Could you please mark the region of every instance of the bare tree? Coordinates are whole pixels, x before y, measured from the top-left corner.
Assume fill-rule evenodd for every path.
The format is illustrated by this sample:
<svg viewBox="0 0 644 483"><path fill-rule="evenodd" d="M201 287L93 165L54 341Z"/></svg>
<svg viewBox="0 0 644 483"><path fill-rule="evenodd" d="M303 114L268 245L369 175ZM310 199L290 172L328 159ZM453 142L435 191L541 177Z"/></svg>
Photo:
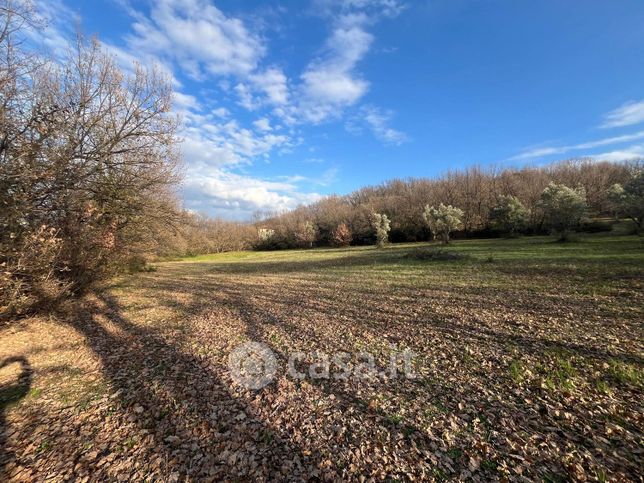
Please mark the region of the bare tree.
<svg viewBox="0 0 644 483"><path fill-rule="evenodd" d="M177 213L173 189L179 175L175 133L178 121L171 113L172 90L169 80L158 71L135 66L133 74L125 76L96 40L87 41L80 36L63 63L46 59L24 66L30 54L21 54L13 39L20 34L25 13L16 14L13 1L4 0L2 4L3 17L0 82L2 132L0 136L0 204L2 211L0 242L0 262L6 275L2 282L29 299L38 299L42 281L77 292L97 279L126 264L128 258L153 247L159 228L172 223ZM50 257L46 268L24 266L26 250L35 250L33 238L36 233L47 233L36 239L56 247L56 251L46 250Z"/></svg>

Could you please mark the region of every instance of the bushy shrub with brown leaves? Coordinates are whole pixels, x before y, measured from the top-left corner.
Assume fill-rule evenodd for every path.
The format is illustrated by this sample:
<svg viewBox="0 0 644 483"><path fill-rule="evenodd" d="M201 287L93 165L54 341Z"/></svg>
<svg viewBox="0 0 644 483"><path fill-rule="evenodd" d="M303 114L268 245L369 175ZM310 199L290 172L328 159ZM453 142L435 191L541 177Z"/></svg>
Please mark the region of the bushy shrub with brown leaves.
<svg viewBox="0 0 644 483"><path fill-rule="evenodd" d="M294 235L298 243L301 247L308 248L312 248L317 236L317 230L315 226L310 221L306 221L299 225Z"/></svg>
<svg viewBox="0 0 644 483"><path fill-rule="evenodd" d="M33 232L28 234L21 239L17 239L10 249L14 253L4 255L4 260L0 265L0 316L22 315L36 308L50 307L67 294L70 287L70 282L66 282L56 271L56 262L61 255L63 242L55 228L50 228L43 225ZM10 237L16 238L16 234L11 232Z"/></svg>
<svg viewBox="0 0 644 483"><path fill-rule="evenodd" d="M176 204L173 193L178 176L178 158L175 135L177 122L171 111L172 85L158 70L135 66L133 74L125 75L97 41L89 41L79 38L66 59L49 59L37 52L26 50L24 27L34 15L23 2L0 0L0 155L0 264L2 268L2 307L5 314L21 312L40 303L50 303L65 293L82 291L96 281L128 265L128 260L154 249L160 231L172 225L176 218Z"/></svg>

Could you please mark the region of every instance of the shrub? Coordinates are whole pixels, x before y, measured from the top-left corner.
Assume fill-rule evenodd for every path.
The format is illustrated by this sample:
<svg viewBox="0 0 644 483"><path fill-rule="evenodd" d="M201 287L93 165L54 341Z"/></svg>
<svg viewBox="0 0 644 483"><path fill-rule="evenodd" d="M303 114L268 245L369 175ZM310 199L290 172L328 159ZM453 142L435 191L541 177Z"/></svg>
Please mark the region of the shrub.
<svg viewBox="0 0 644 483"><path fill-rule="evenodd" d="M141 272L148 271L148 267L146 258L140 255L134 255L127 260L127 269L130 274Z"/></svg>
<svg viewBox="0 0 644 483"><path fill-rule="evenodd" d="M71 282L63 282L56 272L55 263L61 253L62 241L58 236L57 230L43 225L34 233L28 234L21 240L17 241L13 247L14 254L5 254L6 259L0 265L0 319L22 315L38 308L46 308L54 304L64 296L68 294L71 287Z"/></svg>
<svg viewBox="0 0 644 483"><path fill-rule="evenodd" d="M258 228L257 233L257 239L255 243L254 248L258 250L269 250L277 248L276 241L275 230L267 228Z"/></svg>
<svg viewBox="0 0 644 483"><path fill-rule="evenodd" d="M317 236L317 229L310 221L306 221L306 222L300 225L295 233L295 237L297 241L300 246L305 247L312 248Z"/></svg>
<svg viewBox="0 0 644 483"><path fill-rule="evenodd" d="M418 260L426 260L445 261L460 260L469 258L468 255L456 252L433 248L432 249L426 248L416 248L405 255L406 258Z"/></svg>
<svg viewBox="0 0 644 483"><path fill-rule="evenodd" d="M463 211L450 205L444 205L442 202L437 209L433 206L426 205L423 215L424 220L428 225L434 237L439 237L444 244L448 244L451 232L457 229L462 225L461 221L464 215Z"/></svg>
<svg viewBox="0 0 644 483"><path fill-rule="evenodd" d="M612 231L613 227L613 222L609 221L601 220L588 220L582 222L579 227L579 230L586 233L593 233L608 232Z"/></svg>
<svg viewBox="0 0 644 483"><path fill-rule="evenodd" d="M638 232L642 230L644 223L644 170L640 169L635 169L632 176L624 185L616 184L611 187L608 194L610 200L618 212L622 213L634 221Z"/></svg>

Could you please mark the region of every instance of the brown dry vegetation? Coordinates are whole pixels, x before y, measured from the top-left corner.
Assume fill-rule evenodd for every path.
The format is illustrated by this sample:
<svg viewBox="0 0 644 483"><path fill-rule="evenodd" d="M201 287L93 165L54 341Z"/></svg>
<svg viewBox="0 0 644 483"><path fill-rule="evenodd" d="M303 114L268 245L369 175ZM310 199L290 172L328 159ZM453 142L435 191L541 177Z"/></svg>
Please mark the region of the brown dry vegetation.
<svg viewBox="0 0 644 483"><path fill-rule="evenodd" d="M25 319L0 331L0 395L3 400L1 462L5 480L82 479L237 479L280 480L323 479L454 479L639 480L642 460L642 278L644 266L641 238L597 235L572 244L556 244L545 238L456 242L452 249L463 257L416 257L418 246L397 246L382 250L362 248L227 254L160 264L157 271L119 280L56 317ZM371 352L383 367L393 349L406 347L414 350L417 379L295 380L284 374L285 359L292 351ZM232 382L226 362L231 349L247 340L265 342L277 353L281 368L275 381L260 391L249 391Z"/></svg>

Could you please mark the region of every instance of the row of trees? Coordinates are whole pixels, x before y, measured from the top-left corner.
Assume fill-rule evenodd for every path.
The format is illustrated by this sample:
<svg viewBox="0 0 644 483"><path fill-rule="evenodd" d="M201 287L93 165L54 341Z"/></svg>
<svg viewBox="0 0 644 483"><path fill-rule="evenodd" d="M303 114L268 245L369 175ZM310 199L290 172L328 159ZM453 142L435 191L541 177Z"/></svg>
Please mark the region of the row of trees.
<svg viewBox="0 0 644 483"><path fill-rule="evenodd" d="M384 244L388 240L397 242L426 240L433 236L447 243L451 233L458 232L459 236L486 236L557 232L563 239L587 217L618 214L633 219L637 228L641 230L644 205L642 194L642 166L640 162L626 163L595 162L590 160L570 160L545 167L499 170L474 167L461 172L451 172L439 179L420 179L394 180L377 187L366 187L346 196L333 196L287 213L268 216L257 225L263 230L263 236L254 247L262 249L272 249L320 245L343 246L350 244Z"/></svg>
<svg viewBox="0 0 644 483"><path fill-rule="evenodd" d="M553 232L559 234L560 240L565 241L571 230L578 226L587 209L586 198L583 188L572 189L564 185L550 183L541 194L539 205L544 212L544 223ZM445 244L449 243L451 233L461 228L465 213L461 209L441 203L438 207L426 205L423 212L423 218L430 230L434 239L439 239ZM506 235L513 236L524 227L529 214L518 198L511 196L501 196L498 205L492 208L490 216L492 222ZM374 213L372 217L372 224L375 234L377 247L382 248L387 244L391 224L386 214ZM617 192L625 199L625 190L618 184L611 191Z"/></svg>
<svg viewBox="0 0 644 483"><path fill-rule="evenodd" d="M182 211L178 215L179 223L158 232L157 243L153 251L146 254L147 259L169 259L173 258L251 249L257 244L258 236L258 231L252 224L211 218L207 216L186 211Z"/></svg>

